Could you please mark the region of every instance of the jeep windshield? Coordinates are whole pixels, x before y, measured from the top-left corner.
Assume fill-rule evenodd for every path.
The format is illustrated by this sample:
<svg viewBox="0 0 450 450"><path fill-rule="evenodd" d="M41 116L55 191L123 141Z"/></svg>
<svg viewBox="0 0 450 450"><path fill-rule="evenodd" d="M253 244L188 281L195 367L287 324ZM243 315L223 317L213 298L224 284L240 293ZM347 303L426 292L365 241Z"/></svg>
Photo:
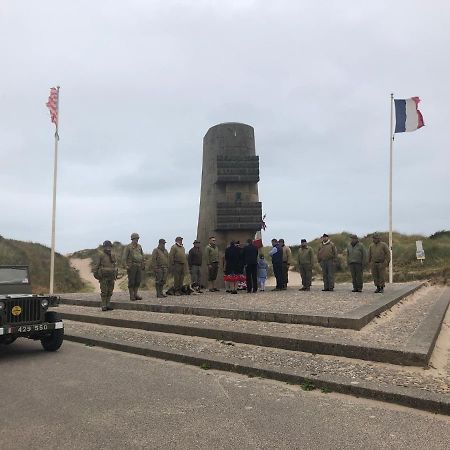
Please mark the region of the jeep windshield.
<svg viewBox="0 0 450 450"><path fill-rule="evenodd" d="M0 267L0 284L29 284L28 273L28 268L10 268Z"/></svg>

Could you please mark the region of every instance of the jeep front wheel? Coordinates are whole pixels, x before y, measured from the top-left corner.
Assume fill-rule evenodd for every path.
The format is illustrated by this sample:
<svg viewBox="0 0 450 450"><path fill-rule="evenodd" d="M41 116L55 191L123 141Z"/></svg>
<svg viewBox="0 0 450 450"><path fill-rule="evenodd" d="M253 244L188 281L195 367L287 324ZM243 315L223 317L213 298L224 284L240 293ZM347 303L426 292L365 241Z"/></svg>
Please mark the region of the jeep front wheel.
<svg viewBox="0 0 450 450"><path fill-rule="evenodd" d="M57 351L61 346L63 342L64 338L64 329L55 329L51 331L51 334L41 339L41 343L43 347L46 351ZM60 322L61 320L56 312L47 312L45 318L47 322L52 323Z"/></svg>

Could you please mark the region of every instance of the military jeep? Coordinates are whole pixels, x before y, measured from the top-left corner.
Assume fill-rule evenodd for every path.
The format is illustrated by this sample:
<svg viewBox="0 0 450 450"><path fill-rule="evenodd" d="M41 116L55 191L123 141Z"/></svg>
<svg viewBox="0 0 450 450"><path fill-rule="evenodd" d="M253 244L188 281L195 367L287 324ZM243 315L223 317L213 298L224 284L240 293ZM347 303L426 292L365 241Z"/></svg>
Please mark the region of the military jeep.
<svg viewBox="0 0 450 450"><path fill-rule="evenodd" d="M0 265L0 344L10 344L20 337L41 341L43 348L48 351L56 351L61 347L64 337L63 323L57 313L48 309L59 305L59 297L51 295L36 295L32 294L29 272L28 266L18 265Z"/></svg>

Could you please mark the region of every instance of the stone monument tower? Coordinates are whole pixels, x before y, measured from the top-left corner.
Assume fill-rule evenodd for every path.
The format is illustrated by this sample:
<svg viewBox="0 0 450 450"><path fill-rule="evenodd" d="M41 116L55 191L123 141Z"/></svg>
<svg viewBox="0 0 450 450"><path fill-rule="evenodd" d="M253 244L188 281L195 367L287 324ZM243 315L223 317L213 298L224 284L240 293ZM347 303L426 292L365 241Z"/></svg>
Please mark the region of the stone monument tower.
<svg viewBox="0 0 450 450"><path fill-rule="evenodd" d="M258 196L259 166L259 158L255 153L254 129L249 125L238 123L224 123L211 127L206 134L203 141L203 161L200 204L197 237L201 242L203 248L207 245L209 237L215 235L221 256L231 240L239 241L243 244L246 240L255 236L255 232L261 229L262 221L262 206ZM220 265L218 280L222 279L222 265Z"/></svg>

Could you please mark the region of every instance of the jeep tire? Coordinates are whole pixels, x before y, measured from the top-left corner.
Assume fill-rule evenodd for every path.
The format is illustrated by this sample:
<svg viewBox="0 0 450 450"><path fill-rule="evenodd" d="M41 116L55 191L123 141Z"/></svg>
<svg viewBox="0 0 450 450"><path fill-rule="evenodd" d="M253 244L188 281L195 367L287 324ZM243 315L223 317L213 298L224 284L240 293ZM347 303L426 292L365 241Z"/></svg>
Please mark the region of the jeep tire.
<svg viewBox="0 0 450 450"><path fill-rule="evenodd" d="M41 339L41 343L43 347L46 351L57 351L61 346L63 342L64 338L64 328L60 329L55 329L51 331L51 334ZM61 320L56 312L47 312L45 317L47 322L52 323L60 322Z"/></svg>

